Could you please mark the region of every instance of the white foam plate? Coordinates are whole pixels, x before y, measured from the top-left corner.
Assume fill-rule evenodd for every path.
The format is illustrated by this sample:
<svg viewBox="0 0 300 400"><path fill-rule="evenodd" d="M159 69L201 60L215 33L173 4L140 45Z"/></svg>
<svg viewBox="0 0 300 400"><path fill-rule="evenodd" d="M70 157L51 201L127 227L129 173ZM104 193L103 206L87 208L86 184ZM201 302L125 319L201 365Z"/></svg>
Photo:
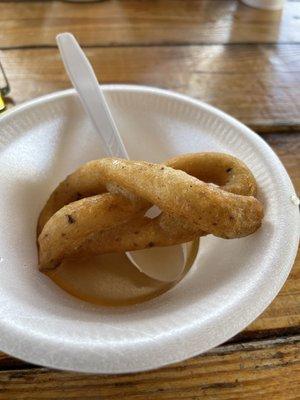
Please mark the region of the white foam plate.
<svg viewBox="0 0 300 400"><path fill-rule="evenodd" d="M262 228L247 238L228 241L212 237L203 238L195 265L183 280L170 291L151 301L132 307L117 309L93 306L75 299L63 291L37 270L35 231L37 217L50 192L66 175L85 162L102 156L98 137L89 123L73 90L51 94L19 106L3 114L0 119L0 216L1 220L0 249L0 350L30 362L50 367L77 371L107 373L121 373L145 370L158 367L194 356L224 342L247 326L267 307L283 285L293 264L299 240L299 209L291 200L295 193L289 177L278 158L264 141L241 123L211 106L181 95L153 88L122 85L105 86L106 95L131 158L158 162L180 153L208 151L220 151L232 154L245 161L254 173L259 185L259 196L265 206L265 217Z"/></svg>

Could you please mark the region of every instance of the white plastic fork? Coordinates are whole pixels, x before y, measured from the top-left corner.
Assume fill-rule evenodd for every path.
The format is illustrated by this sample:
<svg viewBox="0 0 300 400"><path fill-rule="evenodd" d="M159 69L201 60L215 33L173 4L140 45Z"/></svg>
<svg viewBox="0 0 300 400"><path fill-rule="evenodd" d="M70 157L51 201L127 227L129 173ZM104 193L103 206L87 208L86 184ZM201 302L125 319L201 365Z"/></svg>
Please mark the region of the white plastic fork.
<svg viewBox="0 0 300 400"><path fill-rule="evenodd" d="M103 92L90 63L73 35L69 33L60 33L56 38L59 50L67 73L72 83L78 94L84 108L100 137L102 147L109 156L119 157L129 159L129 157L115 123L107 103ZM182 273L186 264L187 254L187 250L186 246L176 245L178 246L155 248L125 253L131 262L142 272L155 279L163 281L175 281Z"/></svg>

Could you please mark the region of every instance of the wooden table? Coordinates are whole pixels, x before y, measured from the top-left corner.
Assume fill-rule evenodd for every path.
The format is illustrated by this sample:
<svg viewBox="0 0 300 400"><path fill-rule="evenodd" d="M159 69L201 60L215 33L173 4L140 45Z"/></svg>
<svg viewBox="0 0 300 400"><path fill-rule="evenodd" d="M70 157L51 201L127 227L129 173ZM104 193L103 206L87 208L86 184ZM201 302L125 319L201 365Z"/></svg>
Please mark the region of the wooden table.
<svg viewBox="0 0 300 400"><path fill-rule="evenodd" d="M0 57L12 87L10 102L16 104L43 94L69 87L69 82L64 72L55 43L55 34L62 31L72 31L81 42L103 82L121 82L151 85L172 89L206 101L233 115L262 135L279 156L289 173L299 194L300 191L300 0L288 0L283 13L261 11L249 8L232 0L159 0L155 1L123 0L108 0L103 2L79 4L56 1L0 1ZM293 269L285 285L268 309L244 331L227 343L205 354L170 367L150 372L118 376L102 376L53 371L29 364L0 353L0 399L120 399L189 399L300 399L300 259L299 254Z"/></svg>

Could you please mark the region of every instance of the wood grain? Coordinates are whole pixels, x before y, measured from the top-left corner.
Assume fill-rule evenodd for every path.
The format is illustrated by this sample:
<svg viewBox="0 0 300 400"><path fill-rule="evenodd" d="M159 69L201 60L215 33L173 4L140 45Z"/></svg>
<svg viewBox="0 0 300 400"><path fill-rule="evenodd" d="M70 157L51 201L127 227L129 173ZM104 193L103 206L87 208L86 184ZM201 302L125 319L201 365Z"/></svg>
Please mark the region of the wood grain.
<svg viewBox="0 0 300 400"><path fill-rule="evenodd" d="M297 399L300 391L300 354L299 337L293 337L283 340L255 342L241 345L225 346L214 350L206 354L172 366L158 370L144 373L106 376L53 371L41 368L9 371L0 371L0 399L36 400L47 399L75 399L79 400L92 399L118 400L120 396L125 400L137 399L146 400L195 400L199 399L223 400L242 399L253 400L259 398L277 400L292 400Z"/></svg>
<svg viewBox="0 0 300 400"><path fill-rule="evenodd" d="M103 83L133 83L165 87L206 101L233 115L260 133L279 156L291 177L296 189L300 193L300 0L287 0L283 13L257 10L245 6L235 0L121 0L112 0L86 4L75 4L58 1L0 1L0 59L6 69L12 88L10 103L19 103L50 92L70 87L55 46L55 35L62 31L72 31L87 49L87 53ZM238 400L245 399L299 400L300 385L300 251L290 276L279 294L265 312L245 330L231 340L232 344L223 345L205 354L173 366L150 372L118 376L87 375L46 370L0 353L0 400L81 399L107 399L176 400L183 399ZM255 342L254 338L270 338Z"/></svg>
<svg viewBox="0 0 300 400"><path fill-rule="evenodd" d="M9 2L1 1L0 6L0 20L1 30L4 34L0 36L0 47L4 48L13 47L54 45L55 35L60 32L71 31L78 37L82 44L96 46L124 45L175 44L224 43L300 43L300 15L299 4L294 1L288 1L283 13L262 11L248 7L235 0L170 0L150 1L130 0L114 1L110 0L96 3L80 4L65 3L58 1L16 2Z"/></svg>
<svg viewBox="0 0 300 400"><path fill-rule="evenodd" d="M300 130L300 46L292 45L273 46L263 45L254 46L238 45L214 45L210 46L160 47L96 48L87 49L87 54L102 82L131 83L150 85L172 89L210 103L233 115L257 131L261 132L281 130ZM57 49L0 50L0 57L12 86L11 96L16 104L53 91L71 87L64 71Z"/></svg>

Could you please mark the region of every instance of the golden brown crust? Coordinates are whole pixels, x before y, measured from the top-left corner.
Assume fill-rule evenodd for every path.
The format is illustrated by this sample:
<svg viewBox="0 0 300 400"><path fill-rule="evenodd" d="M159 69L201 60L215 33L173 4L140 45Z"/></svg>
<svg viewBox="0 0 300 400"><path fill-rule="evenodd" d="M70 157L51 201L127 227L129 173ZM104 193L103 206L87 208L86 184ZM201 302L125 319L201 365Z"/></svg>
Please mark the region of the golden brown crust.
<svg viewBox="0 0 300 400"><path fill-rule="evenodd" d="M164 165L113 158L107 158L89 162L67 177L52 194L40 215L38 223L39 263L42 270L56 267L63 259L79 254L83 254L130 251L153 246L163 246L186 242L200 236L211 233L218 237L231 238L247 236L259 228L263 215L262 205L256 198L256 182L250 170L239 160L229 155L218 153L200 153L179 156L167 161ZM150 219L143 216L145 212L153 203L162 210L162 214L154 219Z"/></svg>

